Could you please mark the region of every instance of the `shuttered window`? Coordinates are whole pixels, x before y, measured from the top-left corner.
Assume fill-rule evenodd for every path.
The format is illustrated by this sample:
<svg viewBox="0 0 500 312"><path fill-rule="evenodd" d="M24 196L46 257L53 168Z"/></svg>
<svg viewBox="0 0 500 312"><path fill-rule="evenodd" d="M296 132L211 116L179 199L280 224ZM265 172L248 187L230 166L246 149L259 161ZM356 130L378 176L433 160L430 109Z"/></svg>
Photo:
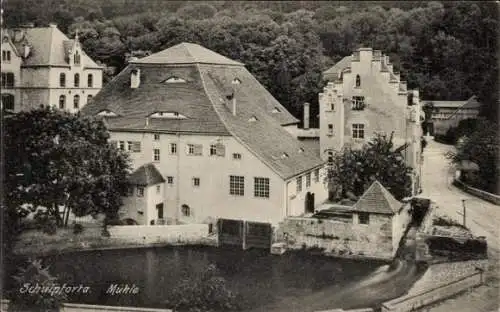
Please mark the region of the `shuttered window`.
<svg viewBox="0 0 500 312"><path fill-rule="evenodd" d="M187 145L186 154L188 155L192 155L199 156L203 155L203 145L199 144L189 144Z"/></svg>

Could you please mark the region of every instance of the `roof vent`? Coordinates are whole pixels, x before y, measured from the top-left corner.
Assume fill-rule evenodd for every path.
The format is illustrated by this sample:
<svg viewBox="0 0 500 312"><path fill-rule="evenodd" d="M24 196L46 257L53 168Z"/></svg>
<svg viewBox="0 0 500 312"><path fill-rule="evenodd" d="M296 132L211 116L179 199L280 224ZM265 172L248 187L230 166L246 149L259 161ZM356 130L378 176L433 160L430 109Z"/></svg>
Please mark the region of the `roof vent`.
<svg viewBox="0 0 500 312"><path fill-rule="evenodd" d="M273 114L281 112L279 108L275 107L272 111L271 113L273 113Z"/></svg>
<svg viewBox="0 0 500 312"><path fill-rule="evenodd" d="M254 116L252 116L249 120L249 122L255 122L259 120Z"/></svg>
<svg viewBox="0 0 500 312"><path fill-rule="evenodd" d="M130 87L133 88L138 88L140 84L140 69L135 68L133 69L132 69L130 77Z"/></svg>
<svg viewBox="0 0 500 312"><path fill-rule="evenodd" d="M289 156L286 152L281 155L281 159L285 159L289 157Z"/></svg>
<svg viewBox="0 0 500 312"><path fill-rule="evenodd" d="M233 86L235 84L241 84L241 80L237 78L234 78L232 82Z"/></svg>
<svg viewBox="0 0 500 312"><path fill-rule="evenodd" d="M165 83L184 83L187 81L183 79L176 76L173 76L165 80Z"/></svg>
<svg viewBox="0 0 500 312"><path fill-rule="evenodd" d="M304 149L303 148L299 148L299 153L303 153L304 151Z"/></svg>

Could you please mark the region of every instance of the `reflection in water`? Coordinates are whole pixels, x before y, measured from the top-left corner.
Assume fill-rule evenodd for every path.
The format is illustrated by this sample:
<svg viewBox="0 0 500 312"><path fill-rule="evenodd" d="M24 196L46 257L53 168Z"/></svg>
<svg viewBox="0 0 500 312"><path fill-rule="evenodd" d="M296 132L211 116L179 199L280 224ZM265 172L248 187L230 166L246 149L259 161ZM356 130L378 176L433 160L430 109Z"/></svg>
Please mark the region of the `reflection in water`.
<svg viewBox="0 0 500 312"><path fill-rule="evenodd" d="M139 306L165 308L163 302L172 289L184 279L200 274L212 263L226 280L228 288L238 295L245 310L278 311L299 310L305 312L313 308L317 310L349 307L360 303L372 305L380 302L380 293L385 297L393 295L398 296L409 288L418 277L414 266L403 261L395 270L387 270L386 263L378 261L356 261L295 253L278 256L270 255L268 251L258 250L245 251L220 249L209 247L168 247L162 248L97 251L63 254L45 258L45 263L50 264L52 272L60 277L60 283L83 284L91 287L91 293L76 295L69 301L92 304ZM138 285L139 294L110 295L107 291L112 284ZM402 275L405 283L396 282Z"/></svg>

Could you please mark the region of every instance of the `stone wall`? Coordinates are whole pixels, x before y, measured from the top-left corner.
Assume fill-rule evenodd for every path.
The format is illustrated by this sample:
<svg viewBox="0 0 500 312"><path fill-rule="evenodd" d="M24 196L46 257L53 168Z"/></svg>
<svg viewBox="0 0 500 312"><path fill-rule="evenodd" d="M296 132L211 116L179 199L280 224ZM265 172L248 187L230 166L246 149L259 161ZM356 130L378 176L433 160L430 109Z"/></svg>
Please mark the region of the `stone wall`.
<svg viewBox="0 0 500 312"><path fill-rule="evenodd" d="M120 312L172 312L172 309L160 309L137 307L109 306L81 304L67 303L63 303L58 312L109 312L113 311ZM4 312L8 311L9 301L2 299L1 303L1 307L0 311Z"/></svg>
<svg viewBox="0 0 500 312"><path fill-rule="evenodd" d="M424 306L446 299L466 290L481 285L483 282L482 271L478 271L471 274L463 276L451 282L444 283L431 289L425 290L418 294L405 296L383 303L381 311L384 312L406 312L413 311Z"/></svg>
<svg viewBox="0 0 500 312"><path fill-rule="evenodd" d="M333 256L348 257L368 257L382 259L392 259L394 253L392 241L392 222L390 216L370 214L370 224L359 224L334 220L312 218L296 217L288 217L278 228L276 234L276 242L286 242L289 249L316 248L323 249L325 253Z"/></svg>
<svg viewBox="0 0 500 312"><path fill-rule="evenodd" d="M194 244L203 243L205 238L209 235L209 224L187 224L185 225L166 225L144 226L140 225L114 226L108 227L108 229L112 239L118 239L127 243L140 244L152 244L156 243L165 244Z"/></svg>
<svg viewBox="0 0 500 312"><path fill-rule="evenodd" d="M496 195L473 187L466 184L462 182L455 178L454 182L455 186L456 186L471 194L496 205L500 205L500 195Z"/></svg>

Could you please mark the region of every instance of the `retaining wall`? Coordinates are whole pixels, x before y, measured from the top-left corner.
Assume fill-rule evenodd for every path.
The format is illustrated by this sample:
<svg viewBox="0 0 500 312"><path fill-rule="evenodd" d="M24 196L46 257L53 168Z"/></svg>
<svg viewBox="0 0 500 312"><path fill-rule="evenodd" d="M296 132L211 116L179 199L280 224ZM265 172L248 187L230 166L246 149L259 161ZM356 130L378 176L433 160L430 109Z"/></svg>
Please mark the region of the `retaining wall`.
<svg viewBox="0 0 500 312"><path fill-rule="evenodd" d="M317 311L315 312L373 312L374 310L370 308L365 308L361 309L354 309L350 310L336 309L327 310Z"/></svg>
<svg viewBox="0 0 500 312"><path fill-rule="evenodd" d="M479 286L483 283L482 270L474 273L466 275L451 282L443 284L431 289L423 291L415 295L405 296L383 303L381 310L383 312L408 312L436 302L441 301L457 294L473 287Z"/></svg>
<svg viewBox="0 0 500 312"><path fill-rule="evenodd" d="M168 309L159 309L136 307L110 306L80 304L68 303L63 303L58 312L112 312L110 311L117 312L171 312L174 310ZM8 310L9 300L1 300L1 312L7 312Z"/></svg>
<svg viewBox="0 0 500 312"><path fill-rule="evenodd" d="M351 258L355 257L381 259L387 260L392 259L395 252L392 241L392 222L389 217L382 215L370 214L370 225L358 224L333 220L301 217L288 217L281 223L276 233L277 241L286 243L288 249L301 249L305 246L307 248L318 248L323 250L325 254L334 256Z"/></svg>
<svg viewBox="0 0 500 312"><path fill-rule="evenodd" d="M455 178L454 183L454 184L458 187L467 192L482 199L492 203L500 206L500 195L497 195L481 190L468 185L456 179Z"/></svg>
<svg viewBox="0 0 500 312"><path fill-rule="evenodd" d="M209 233L209 224L187 224L185 225L155 225L153 226L141 225L113 226L107 227L111 238L132 244L153 244L157 243L166 244L200 244L204 242L204 239L208 237Z"/></svg>

